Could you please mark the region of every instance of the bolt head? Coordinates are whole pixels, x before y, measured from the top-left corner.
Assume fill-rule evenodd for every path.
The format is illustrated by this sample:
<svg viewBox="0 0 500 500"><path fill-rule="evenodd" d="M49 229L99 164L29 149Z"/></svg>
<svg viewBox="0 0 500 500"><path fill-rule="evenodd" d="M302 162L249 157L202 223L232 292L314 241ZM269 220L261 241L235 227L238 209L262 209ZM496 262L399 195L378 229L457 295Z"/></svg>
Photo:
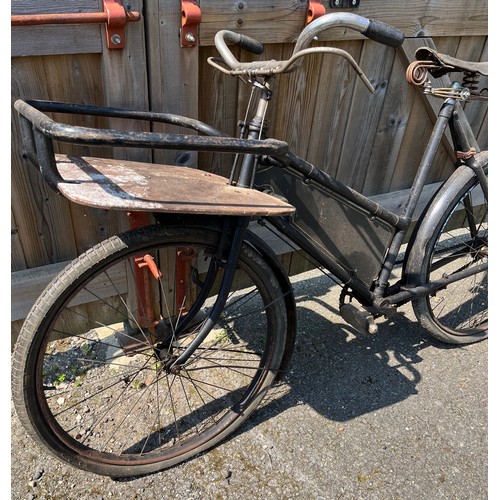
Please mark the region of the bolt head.
<svg viewBox="0 0 500 500"><path fill-rule="evenodd" d="M179 375L181 371L181 367L177 365L175 365L170 368L170 372L175 375Z"/></svg>
<svg viewBox="0 0 500 500"><path fill-rule="evenodd" d="M196 41L195 37L192 33L188 32L190 33L186 33L185 38L186 41L192 43Z"/></svg>
<svg viewBox="0 0 500 500"><path fill-rule="evenodd" d="M116 45L120 44L122 40L121 39L120 35L116 34L115 34L111 36L111 42Z"/></svg>

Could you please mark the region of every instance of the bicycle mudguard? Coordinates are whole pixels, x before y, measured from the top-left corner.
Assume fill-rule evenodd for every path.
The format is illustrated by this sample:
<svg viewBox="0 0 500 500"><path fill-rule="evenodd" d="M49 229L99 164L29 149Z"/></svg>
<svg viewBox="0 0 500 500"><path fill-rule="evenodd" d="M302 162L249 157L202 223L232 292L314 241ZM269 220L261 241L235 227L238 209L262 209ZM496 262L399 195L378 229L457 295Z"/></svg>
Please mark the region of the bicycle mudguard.
<svg viewBox="0 0 500 500"><path fill-rule="evenodd" d="M281 381L288 368L295 345L296 333L296 306L294 292L288 276L277 257L274 251L259 237L249 230L245 236L245 242L249 243L261 256L272 269L281 287L286 304L287 318L287 334L285 350L276 380Z"/></svg>
<svg viewBox="0 0 500 500"><path fill-rule="evenodd" d="M412 235L405 254L405 260L403 265L402 280L402 284L407 288L412 288L421 284L418 279L420 275L423 256L429 249L430 240L441 217L445 209L449 205L460 190L475 177L474 171L466 165L462 165L453 173L437 192L422 215ZM478 155L478 162L481 162L481 167L486 170L488 159L487 152L483 152Z"/></svg>

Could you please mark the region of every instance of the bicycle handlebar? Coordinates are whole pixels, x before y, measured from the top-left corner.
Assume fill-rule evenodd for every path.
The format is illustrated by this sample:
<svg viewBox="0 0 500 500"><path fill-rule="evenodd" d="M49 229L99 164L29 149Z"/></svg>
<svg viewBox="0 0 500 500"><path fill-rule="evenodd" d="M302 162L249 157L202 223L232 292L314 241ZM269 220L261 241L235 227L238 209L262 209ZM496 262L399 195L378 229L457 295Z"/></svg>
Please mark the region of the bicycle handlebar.
<svg viewBox="0 0 500 500"><path fill-rule="evenodd" d="M244 49L255 54L260 54L264 51L264 47L262 43L249 36L237 33L227 30L220 30L215 37L215 45L219 53L228 66L233 69L240 64L234 56L225 42L232 42Z"/></svg>
<svg viewBox="0 0 500 500"><path fill-rule="evenodd" d="M402 45L405 38L404 34L400 31L392 26L377 20L371 20L366 31L362 33L365 36L380 43L396 48Z"/></svg>
<svg viewBox="0 0 500 500"><path fill-rule="evenodd" d="M221 58L210 57L207 62L223 73L231 75L264 76L290 72L297 67L303 57L313 53L329 53L344 57L355 70L371 93L376 92L366 76L349 53L341 49L330 47L319 47L307 48L310 44L322 31L335 27L343 27L355 30L367 37L393 47L399 47L404 42L404 34L395 28L379 21L369 19L350 13L333 13L321 17L312 22L302 31L297 40L293 53L288 60L280 61L273 60L267 61L240 62L235 57L227 45L228 40L245 49L258 54L262 53L264 47L261 43L251 37L226 30L219 31L215 37L215 45Z"/></svg>
<svg viewBox="0 0 500 500"><path fill-rule="evenodd" d="M308 25L300 34L295 47L294 52L295 53L308 47L311 42L322 32L328 29L337 27L348 28L354 30L375 41L394 47L398 47L404 42L404 34L394 27L380 21L368 19L358 15L350 13L335 13L326 15L320 17Z"/></svg>
<svg viewBox="0 0 500 500"><path fill-rule="evenodd" d="M338 27L352 29L377 42L393 47L398 47L404 42L404 34L394 27L380 21L368 19L358 15L343 12L328 14L320 17L311 23L302 31L297 40L292 57L306 49L315 38L322 32L328 29ZM228 47L227 42L232 42L244 49L257 54L262 53L264 49L263 44L251 37L226 30L220 30L215 37L215 45L222 59L230 70L243 71L251 69L253 63L242 63L237 60ZM270 61L266 62L255 62L262 68L269 72L282 72L284 67L291 68L289 62L281 61L279 65Z"/></svg>

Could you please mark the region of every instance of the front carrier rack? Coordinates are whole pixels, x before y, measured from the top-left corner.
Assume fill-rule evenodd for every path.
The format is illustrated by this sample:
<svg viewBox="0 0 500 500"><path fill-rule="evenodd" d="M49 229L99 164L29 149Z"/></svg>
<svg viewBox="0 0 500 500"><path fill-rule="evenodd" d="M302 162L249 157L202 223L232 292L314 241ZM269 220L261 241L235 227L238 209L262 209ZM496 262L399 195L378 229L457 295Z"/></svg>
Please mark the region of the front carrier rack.
<svg viewBox="0 0 500 500"><path fill-rule="evenodd" d="M291 214L295 211L294 207L279 199L253 189L239 188L229 185L227 178L193 168L96 157L72 156L55 153L54 141L92 146L126 147L266 155L279 159L285 159L289 146L284 142L272 139L256 140L233 138L200 121L182 116L166 113L127 110L116 108L45 101L17 100L14 105L19 114L24 150L23 155L38 167L44 179L50 187L73 202L101 209L152 212L192 213L218 215L267 216ZM47 116L46 112L138 120L174 125L193 130L199 134L178 134L93 128L66 124L55 121Z"/></svg>

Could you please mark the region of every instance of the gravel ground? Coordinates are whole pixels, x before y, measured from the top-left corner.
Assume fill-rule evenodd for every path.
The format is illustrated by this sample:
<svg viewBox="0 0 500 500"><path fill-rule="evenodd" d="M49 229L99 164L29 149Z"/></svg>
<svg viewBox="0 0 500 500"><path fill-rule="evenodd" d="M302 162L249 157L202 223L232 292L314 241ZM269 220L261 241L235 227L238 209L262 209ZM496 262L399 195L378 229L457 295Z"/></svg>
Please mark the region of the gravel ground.
<svg viewBox="0 0 500 500"><path fill-rule="evenodd" d="M118 481L77 470L51 457L28 437L11 408L11 499L99 499L119 497L130 499L180 498L185 499L403 499L419 497L426 499L488 499L487 374L487 342L461 347L449 347L428 339L415 323L411 307L406 307L390 322L379 324L379 333L371 337L361 337L337 315L339 288L317 272L299 276L295 284L299 317L297 345L288 379L270 392L264 404L237 433L216 448L173 469L144 477Z"/></svg>

